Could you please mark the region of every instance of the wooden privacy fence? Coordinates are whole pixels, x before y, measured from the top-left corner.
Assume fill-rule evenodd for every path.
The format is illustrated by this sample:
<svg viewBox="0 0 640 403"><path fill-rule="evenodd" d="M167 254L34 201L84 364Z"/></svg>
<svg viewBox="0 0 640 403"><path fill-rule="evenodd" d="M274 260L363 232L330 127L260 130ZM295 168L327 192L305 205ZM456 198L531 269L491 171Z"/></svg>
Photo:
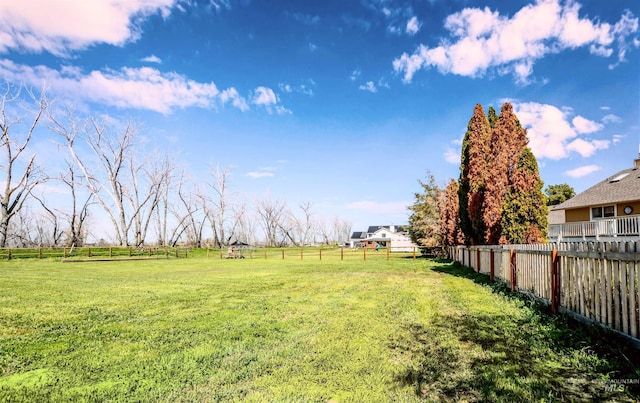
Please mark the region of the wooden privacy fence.
<svg viewBox="0 0 640 403"><path fill-rule="evenodd" d="M447 251L450 258L481 273L489 275L491 280L498 279L504 281L512 290L530 294L550 304L553 312L567 312L581 319L599 323L633 339L636 345L640 345L640 242L596 242L592 243L563 243L559 244L451 247Z"/></svg>

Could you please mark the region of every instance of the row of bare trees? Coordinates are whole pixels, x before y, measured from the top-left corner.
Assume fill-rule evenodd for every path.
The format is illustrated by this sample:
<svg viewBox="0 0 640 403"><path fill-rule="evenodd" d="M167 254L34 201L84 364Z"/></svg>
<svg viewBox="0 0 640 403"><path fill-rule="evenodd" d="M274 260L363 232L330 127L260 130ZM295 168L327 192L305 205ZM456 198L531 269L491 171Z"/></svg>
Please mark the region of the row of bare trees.
<svg viewBox="0 0 640 403"><path fill-rule="evenodd" d="M139 246L145 243L164 245L188 244L197 247L207 246L222 247L238 241L249 244L263 243L270 246L330 243L348 240L351 229L350 222L339 218L327 220L315 215L312 202L304 202L292 209L285 202L268 196L250 201L247 196L232 191L231 182L232 173L228 168L210 167L205 180L198 180L168 155L149 150L138 134L138 128L130 121L122 122L106 117L79 117L71 107L58 108L47 100L44 91L39 96L23 88L15 88L6 82L0 105L0 125L3 155L0 159L4 189L0 197L0 247L15 246L81 246L98 230L110 234L107 243L125 246ZM42 133L46 137L55 137L56 148L52 151L57 157L45 165L36 153L33 139ZM98 228L105 219L109 229Z"/></svg>

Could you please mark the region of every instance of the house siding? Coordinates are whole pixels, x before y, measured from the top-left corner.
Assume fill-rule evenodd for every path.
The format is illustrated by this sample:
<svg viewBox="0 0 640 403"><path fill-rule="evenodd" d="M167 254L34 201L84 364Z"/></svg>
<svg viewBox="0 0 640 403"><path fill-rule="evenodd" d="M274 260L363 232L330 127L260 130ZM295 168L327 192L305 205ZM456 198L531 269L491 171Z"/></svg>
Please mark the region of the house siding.
<svg viewBox="0 0 640 403"><path fill-rule="evenodd" d="M595 205L592 206L574 209L569 209L565 210L565 222L569 223L572 222L578 222L591 221L590 211L591 207L604 206L602 205ZM633 202L613 203L605 205L610 205L614 204L616 207L616 217L623 217L627 216L624 212L624 208L627 206L631 206L633 209L632 215L640 214L640 201Z"/></svg>
<svg viewBox="0 0 640 403"><path fill-rule="evenodd" d="M616 215L620 217L628 216L624 213L624 208L627 206L631 206L633 209L633 213L632 211L631 215L635 215L640 214L640 201L637 201L633 202L618 203L617 208Z"/></svg>
<svg viewBox="0 0 640 403"><path fill-rule="evenodd" d="M571 222L575 222L590 221L590 207L586 207L582 208L574 209L569 209L565 210L565 219L567 223Z"/></svg>

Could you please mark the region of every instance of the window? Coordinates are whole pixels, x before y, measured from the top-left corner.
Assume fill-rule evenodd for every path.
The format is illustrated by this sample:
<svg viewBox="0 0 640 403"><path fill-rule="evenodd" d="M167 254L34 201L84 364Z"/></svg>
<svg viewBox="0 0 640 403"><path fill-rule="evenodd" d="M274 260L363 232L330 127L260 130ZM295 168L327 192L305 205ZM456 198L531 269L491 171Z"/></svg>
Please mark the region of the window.
<svg viewBox="0 0 640 403"><path fill-rule="evenodd" d="M626 177L629 173L630 172L625 172L615 177L609 181L609 183L613 183L617 182Z"/></svg>
<svg viewBox="0 0 640 403"><path fill-rule="evenodd" d="M382 238L386 238L386 233L382 233L381 236Z"/></svg>
<svg viewBox="0 0 640 403"><path fill-rule="evenodd" d="M599 207L594 207L591 209L591 213L592 219L596 219L605 218L615 217L615 206L601 206Z"/></svg>

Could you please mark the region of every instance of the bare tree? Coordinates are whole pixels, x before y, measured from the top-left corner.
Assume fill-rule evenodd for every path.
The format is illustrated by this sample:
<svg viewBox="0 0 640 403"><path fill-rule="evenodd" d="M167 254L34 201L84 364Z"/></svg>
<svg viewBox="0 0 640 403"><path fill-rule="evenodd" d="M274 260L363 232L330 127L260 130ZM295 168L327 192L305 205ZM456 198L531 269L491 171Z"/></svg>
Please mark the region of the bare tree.
<svg viewBox="0 0 640 403"><path fill-rule="evenodd" d="M108 128L107 121L91 118L81 121L75 119L71 110L67 109L65 122L50 113L51 124L50 129L61 136L84 185L107 214L113 226L117 243L122 246L132 244L139 246L144 243L155 212L163 196L163 191L173 168L167 159L156 159L153 153L142 153L147 156L140 159L135 141L137 130L129 120L120 130L114 129L115 123Z"/></svg>
<svg viewBox="0 0 640 403"><path fill-rule="evenodd" d="M86 222L89 215L89 207L94 194L90 194L80 199L81 189L81 185L75 171L73 164L67 161L67 172L61 177L61 181L69 188L71 196L71 212L61 213L67 216L68 224L67 237L65 245L71 247L82 246L86 240L87 232Z"/></svg>
<svg viewBox="0 0 640 403"><path fill-rule="evenodd" d="M130 153L128 166L130 170L131 189L127 192L125 192L125 196L129 203L131 214L127 228L132 228L134 233L134 241L136 246L142 245L146 239L148 230L155 211L158 207L164 193L164 187L168 185L168 180L171 176L173 168L170 164L168 157L161 159L156 158L155 153L149 153L142 163L136 163L135 154Z"/></svg>
<svg viewBox="0 0 640 403"><path fill-rule="evenodd" d="M177 223L173 231L170 243L174 247L185 234L188 242L187 243L192 246L199 248L202 246L203 231L205 222L203 201L204 199L201 193L196 189L189 189L186 175L183 170L178 183L177 200L178 206L172 205L170 209Z"/></svg>
<svg viewBox="0 0 640 403"><path fill-rule="evenodd" d="M34 199L37 200L44 211L44 213L35 218L36 243L41 247L46 246L53 247L58 246L64 234L60 220L60 215L53 209L49 207L44 196L45 195L37 195L33 194Z"/></svg>
<svg viewBox="0 0 640 403"><path fill-rule="evenodd" d="M285 203L278 200L273 200L268 196L261 200L256 200L256 212L263 230L264 230L265 240L268 246L279 246L278 237L279 231L282 226L282 221L286 206Z"/></svg>
<svg viewBox="0 0 640 403"><path fill-rule="evenodd" d="M79 121L75 119L71 110L67 109L67 122L63 122L51 113L49 117L52 123L50 129L63 137L65 146L68 150L75 165L82 175L84 184L107 214L111 221L114 229L117 242L120 246L129 245L127 214L125 210L125 196L127 189L124 179L129 154L132 148L135 131L129 121L121 134L113 135L107 132L105 123L92 118L85 121ZM79 154L81 147L77 142L79 138L92 152L96 167L90 165L91 158Z"/></svg>
<svg viewBox="0 0 640 403"><path fill-rule="evenodd" d="M340 242L347 242L350 238L352 227L353 226L352 222L346 219L336 216L333 220L333 232L336 238L335 241Z"/></svg>
<svg viewBox="0 0 640 403"><path fill-rule="evenodd" d="M319 236L320 236L323 243L327 245L331 244L334 239L333 229L334 229L330 222L325 219L320 219L317 226Z"/></svg>
<svg viewBox="0 0 640 403"><path fill-rule="evenodd" d="M255 236L257 228L257 223L254 214L250 213L247 208L246 202L241 202L234 205L232 209L235 222L237 223L235 236L237 240L254 246L256 240Z"/></svg>
<svg viewBox="0 0 640 403"><path fill-rule="evenodd" d="M163 181L160 186L159 193L159 197L155 211L156 223L155 221L156 228L157 244L160 246L167 245L169 242L167 237L168 233L168 224L170 205L170 197L171 193L174 189L175 174L177 167L175 163L166 154L163 163L165 167L166 173L162 178Z"/></svg>
<svg viewBox="0 0 640 403"><path fill-rule="evenodd" d="M212 191L206 211L207 217L210 223L215 246L220 247L227 246L233 237L238 224L237 215L230 214L233 210L234 198L234 194L230 191L229 184L230 171L227 167L220 171L219 165L214 168L212 167L209 174L213 181L207 184Z"/></svg>
<svg viewBox="0 0 640 403"><path fill-rule="evenodd" d="M305 245L310 243L313 237L313 233L315 224L313 218L312 205L312 201L306 201L301 203L298 207L300 208L302 215L298 217L293 215L291 215L294 226L294 230L297 236L298 241L301 245Z"/></svg>
<svg viewBox="0 0 640 403"><path fill-rule="evenodd" d="M16 111L10 110L12 106L21 106L20 101L21 93L20 89L14 90L6 82L6 89L0 100L0 128L1 134L0 145L4 151L4 155L0 159L0 168L2 172L4 183L4 188L0 197L0 247L6 247L9 227L12 218L23 208L24 204L32 190L43 180L43 174L35 162L35 154L30 157L25 158L24 154L32 138L33 133L38 125L43 114L49 106L48 102L43 91L37 99L32 92L26 91L36 105L35 110L30 112L33 116L26 128L25 133L21 136L13 133L14 128L19 130L23 122L21 116L11 117L7 115Z"/></svg>

